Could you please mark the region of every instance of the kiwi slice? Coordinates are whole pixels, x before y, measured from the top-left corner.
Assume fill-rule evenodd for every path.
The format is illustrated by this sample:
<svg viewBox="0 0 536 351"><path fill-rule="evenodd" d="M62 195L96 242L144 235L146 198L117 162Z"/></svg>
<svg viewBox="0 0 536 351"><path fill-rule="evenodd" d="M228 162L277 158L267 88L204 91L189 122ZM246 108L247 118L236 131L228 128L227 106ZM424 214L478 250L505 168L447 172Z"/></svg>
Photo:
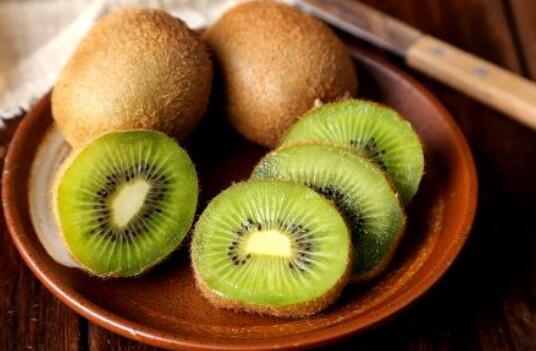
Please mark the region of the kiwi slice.
<svg viewBox="0 0 536 351"><path fill-rule="evenodd" d="M281 145L306 142L323 143L329 143L350 148L374 161L382 170L386 171L397 188L405 202L409 201L417 191L423 174L424 166L423 150L418 137L408 121L404 120L395 110L379 104L362 100L347 100L347 101L327 104L315 109L308 113L292 126L283 139Z"/></svg>
<svg viewBox="0 0 536 351"><path fill-rule="evenodd" d="M290 182L268 181L251 181L236 184L221 193L213 199L201 216L195 228L191 249L192 262L198 287L207 298L217 306L279 316L296 317L314 314L333 302L340 293L347 280L351 267L351 241L348 227L333 204L305 186Z"/></svg>
<svg viewBox="0 0 536 351"><path fill-rule="evenodd" d="M160 132L138 130L116 132L103 135L78 151L64 163L55 184L54 199L56 217L68 250L75 260L87 271L97 276L130 276L137 275L165 258L181 243L192 223L197 204L198 188L196 172L188 154L171 139Z"/></svg>
<svg viewBox="0 0 536 351"><path fill-rule="evenodd" d="M251 176L255 179L275 179L299 182L308 186L334 201L351 226L355 254L352 281L365 281L379 274L388 263L405 227L405 216L397 195L383 172L370 161L346 149L326 145L304 144L286 147L272 152L260 161Z"/></svg>

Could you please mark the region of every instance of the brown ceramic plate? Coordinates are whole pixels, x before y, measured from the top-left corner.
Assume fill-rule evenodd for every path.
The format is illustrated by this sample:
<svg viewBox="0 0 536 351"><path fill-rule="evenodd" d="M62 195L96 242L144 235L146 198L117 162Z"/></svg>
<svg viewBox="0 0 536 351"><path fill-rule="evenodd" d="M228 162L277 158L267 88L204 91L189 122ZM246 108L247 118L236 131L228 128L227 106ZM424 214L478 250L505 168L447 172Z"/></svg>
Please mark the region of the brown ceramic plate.
<svg viewBox="0 0 536 351"><path fill-rule="evenodd" d="M46 165L48 156L52 163L58 163L66 150L52 124L49 96L44 97L23 120L14 138L7 157L3 176L2 197L6 219L15 244L25 261L41 282L64 303L88 319L110 330L141 342L172 349L213 349L252 350L318 346L364 330L392 316L425 292L448 268L464 244L475 214L477 186L474 163L466 141L450 115L436 99L420 85L398 70L381 60L354 48L353 52L361 74L361 95L394 106L412 122L425 145L427 162L423 184L408 209L409 228L387 272L377 280L365 286L348 286L336 304L317 316L299 320L278 319L232 312L213 308L196 290L184 247L162 264L144 276L133 279L104 280L93 278L78 270L57 264L46 252L37 237L37 232L48 230L39 212L48 206L48 197L42 188L46 188L53 172L37 173L33 167ZM186 144L197 166L203 188L201 210L205 202L232 182L246 178L256 162L265 151L248 143L226 127L216 111L212 111Z"/></svg>

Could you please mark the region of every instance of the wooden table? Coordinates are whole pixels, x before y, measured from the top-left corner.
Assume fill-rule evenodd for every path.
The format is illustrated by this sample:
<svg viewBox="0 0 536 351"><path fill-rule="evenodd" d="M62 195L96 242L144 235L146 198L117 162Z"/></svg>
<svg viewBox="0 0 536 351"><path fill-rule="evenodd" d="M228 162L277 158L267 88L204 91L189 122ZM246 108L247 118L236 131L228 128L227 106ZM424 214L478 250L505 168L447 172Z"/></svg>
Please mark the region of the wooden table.
<svg viewBox="0 0 536 351"><path fill-rule="evenodd" d="M536 350L536 132L528 130L464 96L414 72L409 72L433 91L453 114L470 142L477 163L480 185L479 205L476 221L467 245L451 269L431 291L401 314L381 327L344 342L339 349L358 350L480 350ZM424 31L525 76L536 79L536 0L365 0L380 9L416 26ZM82 318L63 305L41 285L22 261L13 245L2 220L0 222L0 350L156 350L106 331ZM16 120L0 133L0 145L7 145L16 125ZM408 70L398 58L386 55L387 59Z"/></svg>

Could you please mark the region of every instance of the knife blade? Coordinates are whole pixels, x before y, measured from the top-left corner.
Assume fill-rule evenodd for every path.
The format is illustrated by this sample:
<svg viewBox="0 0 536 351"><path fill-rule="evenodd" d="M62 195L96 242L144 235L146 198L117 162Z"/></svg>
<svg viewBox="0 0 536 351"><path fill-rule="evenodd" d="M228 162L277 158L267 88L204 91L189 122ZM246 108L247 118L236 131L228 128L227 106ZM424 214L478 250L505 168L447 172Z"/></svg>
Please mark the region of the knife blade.
<svg viewBox="0 0 536 351"><path fill-rule="evenodd" d="M311 14L338 28L387 50L405 57L407 50L418 41L424 35L419 30L392 17L388 16L372 7L356 1L340 0L303 0L297 2L295 5L303 11Z"/></svg>
<svg viewBox="0 0 536 351"><path fill-rule="evenodd" d="M298 0L295 5L302 10L309 13L342 30L405 58L408 65L452 87L461 91L487 105L536 130L536 84L529 80L438 39L428 35L409 25L360 2L352 0Z"/></svg>

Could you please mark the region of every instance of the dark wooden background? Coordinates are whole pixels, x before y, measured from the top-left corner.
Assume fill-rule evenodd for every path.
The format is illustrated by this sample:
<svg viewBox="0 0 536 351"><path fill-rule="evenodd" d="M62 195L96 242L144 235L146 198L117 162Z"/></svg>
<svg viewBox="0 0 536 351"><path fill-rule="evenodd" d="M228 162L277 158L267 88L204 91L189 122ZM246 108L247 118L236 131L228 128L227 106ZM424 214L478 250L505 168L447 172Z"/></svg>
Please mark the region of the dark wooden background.
<svg viewBox="0 0 536 351"><path fill-rule="evenodd" d="M452 113L468 138L477 163L480 186L478 213L468 244L451 269L432 290L395 319L365 334L354 337L340 345L339 349L364 350L536 350L536 132L528 130L464 96L408 69L399 59L386 54L387 59L409 72L433 91ZM532 79L536 79L536 0L365 0L370 4L446 41ZM22 261L12 243L1 218L0 221L0 350L155 350L104 330L78 316L52 296L36 279ZM6 147L16 126L16 120L0 133L0 144ZM6 150L2 147L0 153L2 158Z"/></svg>

